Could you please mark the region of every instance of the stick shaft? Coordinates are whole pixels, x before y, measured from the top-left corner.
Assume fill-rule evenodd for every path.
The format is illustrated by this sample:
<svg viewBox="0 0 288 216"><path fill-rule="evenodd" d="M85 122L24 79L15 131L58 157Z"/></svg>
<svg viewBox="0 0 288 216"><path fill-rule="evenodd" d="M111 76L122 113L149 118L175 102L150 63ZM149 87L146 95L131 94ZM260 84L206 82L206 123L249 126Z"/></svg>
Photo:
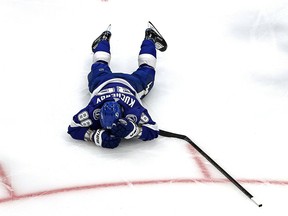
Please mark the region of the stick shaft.
<svg viewBox="0 0 288 216"><path fill-rule="evenodd" d="M159 135L166 137L171 137L181 139L186 141L190 144L204 157L216 168L231 182L248 197L248 198L253 200L253 195L251 194L241 185L229 174L219 165L208 155L197 145L190 139L187 136L179 134L173 133L167 131L161 130L159 130ZM259 207L261 206L257 204Z"/></svg>

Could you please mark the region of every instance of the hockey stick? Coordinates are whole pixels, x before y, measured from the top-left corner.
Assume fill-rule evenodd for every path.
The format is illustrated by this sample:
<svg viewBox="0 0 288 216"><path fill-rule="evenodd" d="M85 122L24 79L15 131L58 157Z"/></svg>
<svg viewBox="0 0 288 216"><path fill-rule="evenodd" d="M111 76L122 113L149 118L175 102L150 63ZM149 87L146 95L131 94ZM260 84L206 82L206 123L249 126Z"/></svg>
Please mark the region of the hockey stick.
<svg viewBox="0 0 288 216"><path fill-rule="evenodd" d="M164 137L168 137L181 139L186 141L190 144L203 156L216 168L231 182L239 189L251 200L259 207L262 207L262 204L258 204L255 200L252 194L251 194L242 186L230 175L220 166L208 155L198 146L188 137L185 135L178 134L162 130L159 130L159 135L160 135Z"/></svg>

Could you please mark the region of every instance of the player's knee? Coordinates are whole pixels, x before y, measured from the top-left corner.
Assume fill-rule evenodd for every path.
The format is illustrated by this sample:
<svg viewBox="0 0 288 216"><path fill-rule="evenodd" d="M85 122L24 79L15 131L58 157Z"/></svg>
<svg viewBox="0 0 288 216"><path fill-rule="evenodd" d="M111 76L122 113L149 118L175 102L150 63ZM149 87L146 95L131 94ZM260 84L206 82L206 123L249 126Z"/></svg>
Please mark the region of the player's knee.
<svg viewBox="0 0 288 216"><path fill-rule="evenodd" d="M143 65L147 65L151 67L156 68L156 62L157 60L153 55L145 53L146 54L140 54L138 57L138 64L139 66Z"/></svg>
<svg viewBox="0 0 288 216"><path fill-rule="evenodd" d="M97 62L104 62L108 64L110 63L111 58L111 54L107 52L103 51L98 51L94 53L93 57L93 61L94 63Z"/></svg>

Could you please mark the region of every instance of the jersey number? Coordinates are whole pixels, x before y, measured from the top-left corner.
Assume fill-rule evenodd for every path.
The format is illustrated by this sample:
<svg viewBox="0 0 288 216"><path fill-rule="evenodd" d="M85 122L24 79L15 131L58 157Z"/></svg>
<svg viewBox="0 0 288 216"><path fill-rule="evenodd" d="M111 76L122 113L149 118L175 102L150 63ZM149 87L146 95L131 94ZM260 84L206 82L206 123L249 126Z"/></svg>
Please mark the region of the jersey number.
<svg viewBox="0 0 288 216"><path fill-rule="evenodd" d="M78 120L79 120L81 125L84 127L90 127L88 126L92 125L92 121L93 120L89 119L89 115L87 111L84 111L78 114Z"/></svg>

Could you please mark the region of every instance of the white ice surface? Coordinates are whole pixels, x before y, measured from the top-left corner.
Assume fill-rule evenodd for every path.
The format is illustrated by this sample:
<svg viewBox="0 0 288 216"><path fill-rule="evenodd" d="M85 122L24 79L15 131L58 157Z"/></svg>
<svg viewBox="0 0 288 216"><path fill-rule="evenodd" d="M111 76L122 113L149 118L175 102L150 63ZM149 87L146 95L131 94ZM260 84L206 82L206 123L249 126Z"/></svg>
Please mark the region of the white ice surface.
<svg viewBox="0 0 288 216"><path fill-rule="evenodd" d="M146 215L246 215L283 216L288 214L287 206L288 194L287 152L288 136L287 129L288 113L288 0L217 0L192 1L112 0L0 0L0 7L0 130L1 134L0 149L0 216L103 215L115 216ZM151 142L129 141L112 150L102 149L90 144L73 140L66 132L72 116L88 103L89 97L86 78L92 61L91 42L111 23L112 27L111 50L112 54L111 67L114 71L132 72L137 66L137 57L148 19L152 21L164 36L169 45L166 52L158 54L156 82L153 90L143 102L160 128L187 135L247 189L264 206L260 209L187 144L183 141L161 137Z"/></svg>

